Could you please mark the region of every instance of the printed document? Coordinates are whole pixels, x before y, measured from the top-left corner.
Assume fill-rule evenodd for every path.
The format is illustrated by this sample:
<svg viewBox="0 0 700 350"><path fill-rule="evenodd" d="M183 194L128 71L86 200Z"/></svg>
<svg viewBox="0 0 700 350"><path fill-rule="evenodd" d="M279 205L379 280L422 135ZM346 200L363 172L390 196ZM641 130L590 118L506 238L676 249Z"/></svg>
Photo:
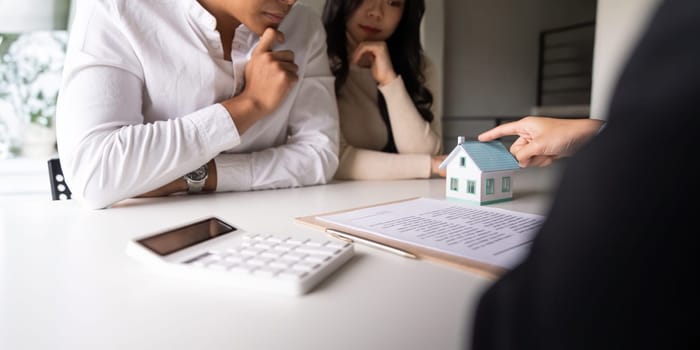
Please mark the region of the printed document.
<svg viewBox="0 0 700 350"><path fill-rule="evenodd" d="M523 213L489 207L478 206L443 200L424 198L410 200L334 214L319 216L318 220L354 230L461 257L504 268L510 269L523 259L527 253L534 235L544 220L543 216Z"/></svg>

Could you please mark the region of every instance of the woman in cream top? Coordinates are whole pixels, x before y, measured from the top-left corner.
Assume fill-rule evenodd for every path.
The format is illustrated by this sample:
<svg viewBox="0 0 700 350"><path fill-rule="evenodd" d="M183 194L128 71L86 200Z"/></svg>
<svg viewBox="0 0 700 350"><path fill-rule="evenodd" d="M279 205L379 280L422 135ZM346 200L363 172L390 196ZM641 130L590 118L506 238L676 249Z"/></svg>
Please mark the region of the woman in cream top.
<svg viewBox="0 0 700 350"><path fill-rule="evenodd" d="M332 70L336 77L336 88L340 118L340 165L335 177L339 179L396 179L427 178L444 174L437 167L445 156L438 156L442 150L441 112L433 102L433 96L439 92L433 65L424 57L419 38L420 24L425 9L424 0L328 0L324 8L323 19L327 34L329 56Z"/></svg>

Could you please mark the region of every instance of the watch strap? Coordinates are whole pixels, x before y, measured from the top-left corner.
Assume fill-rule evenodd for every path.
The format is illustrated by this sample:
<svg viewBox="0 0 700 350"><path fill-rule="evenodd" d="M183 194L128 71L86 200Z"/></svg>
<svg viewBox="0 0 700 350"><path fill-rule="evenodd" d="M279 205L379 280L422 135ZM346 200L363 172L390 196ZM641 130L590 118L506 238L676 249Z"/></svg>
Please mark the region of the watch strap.
<svg viewBox="0 0 700 350"><path fill-rule="evenodd" d="M198 193L203 191L206 181L208 177L208 163L203 165L195 170L185 175L184 178L187 184L188 188L187 193Z"/></svg>

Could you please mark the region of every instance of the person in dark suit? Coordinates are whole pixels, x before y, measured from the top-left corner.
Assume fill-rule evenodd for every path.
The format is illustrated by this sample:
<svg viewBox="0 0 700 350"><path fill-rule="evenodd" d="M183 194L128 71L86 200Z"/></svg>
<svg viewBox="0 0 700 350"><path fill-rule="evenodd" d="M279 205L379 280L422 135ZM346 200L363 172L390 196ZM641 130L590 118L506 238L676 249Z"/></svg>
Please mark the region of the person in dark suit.
<svg viewBox="0 0 700 350"><path fill-rule="evenodd" d="M613 96L606 126L569 160L551 208L524 261L487 288L479 302L468 343L474 350L495 349L673 349L697 348L696 327L690 320L696 318L698 293L696 288L698 277L697 213L692 202L700 199L696 174L690 170L698 160L696 137L700 124L700 0L667 0L661 4L623 71Z"/></svg>

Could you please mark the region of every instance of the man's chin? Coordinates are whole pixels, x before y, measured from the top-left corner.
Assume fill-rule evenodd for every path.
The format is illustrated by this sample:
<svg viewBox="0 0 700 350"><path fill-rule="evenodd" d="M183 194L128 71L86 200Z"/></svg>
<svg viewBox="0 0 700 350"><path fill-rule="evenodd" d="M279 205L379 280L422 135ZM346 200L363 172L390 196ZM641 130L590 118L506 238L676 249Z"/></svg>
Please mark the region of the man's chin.
<svg viewBox="0 0 700 350"><path fill-rule="evenodd" d="M249 27L251 30L253 32L259 36L262 36L264 32L267 28L272 28L276 30L278 30L279 26L278 24L263 24L253 27Z"/></svg>

